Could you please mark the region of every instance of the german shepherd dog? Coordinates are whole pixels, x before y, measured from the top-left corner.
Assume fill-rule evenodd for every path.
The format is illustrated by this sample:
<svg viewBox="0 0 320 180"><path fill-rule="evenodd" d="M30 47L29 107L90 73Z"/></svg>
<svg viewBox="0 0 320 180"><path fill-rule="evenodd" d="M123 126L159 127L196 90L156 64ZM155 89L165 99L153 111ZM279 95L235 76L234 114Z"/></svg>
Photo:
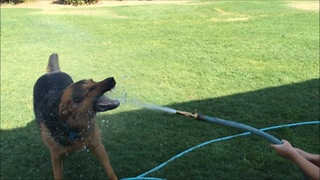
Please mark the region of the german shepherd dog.
<svg viewBox="0 0 320 180"><path fill-rule="evenodd" d="M35 117L41 131L42 139L48 147L51 155L54 179L63 179L63 158L68 153L87 148L96 155L103 165L109 179L115 180L117 178L110 163L108 156L101 141L100 131L95 122L95 117L98 112L102 112L114 109L118 107L120 103L105 96L104 93L115 87L116 82L112 76L100 82L94 82L92 79L88 80L82 80L74 83L71 77L67 74L60 71L57 54L52 54L49 59L47 73L40 77L35 84L33 98Z"/></svg>

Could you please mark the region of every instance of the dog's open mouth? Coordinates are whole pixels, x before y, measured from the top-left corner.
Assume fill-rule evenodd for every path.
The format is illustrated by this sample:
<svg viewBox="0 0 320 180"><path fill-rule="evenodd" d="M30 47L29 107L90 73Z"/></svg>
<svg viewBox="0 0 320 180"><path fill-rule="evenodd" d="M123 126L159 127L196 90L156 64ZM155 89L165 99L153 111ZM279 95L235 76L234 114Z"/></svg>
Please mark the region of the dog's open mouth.
<svg viewBox="0 0 320 180"><path fill-rule="evenodd" d="M111 110L117 108L120 104L120 102L119 101L108 98L107 96L103 94L104 93L108 91L110 91L115 87L116 83L113 77L110 77L98 83L98 84L104 88L101 88L102 90L102 94L96 102L95 105L95 109L99 112L101 112Z"/></svg>
<svg viewBox="0 0 320 180"><path fill-rule="evenodd" d="M96 109L99 113L100 112L111 110L117 108L120 104L120 102L116 100L111 99L104 95L102 95L98 100L95 105L96 105Z"/></svg>

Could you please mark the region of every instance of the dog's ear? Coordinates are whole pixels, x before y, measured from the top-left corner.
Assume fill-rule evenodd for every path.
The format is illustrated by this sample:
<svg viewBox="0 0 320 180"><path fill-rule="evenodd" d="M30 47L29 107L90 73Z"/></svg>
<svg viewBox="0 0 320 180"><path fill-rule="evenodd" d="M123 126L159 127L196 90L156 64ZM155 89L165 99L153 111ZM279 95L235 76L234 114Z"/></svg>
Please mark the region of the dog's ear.
<svg viewBox="0 0 320 180"><path fill-rule="evenodd" d="M70 90L70 86L74 85L72 84L68 86L63 92L59 106L59 114L62 115L68 115L70 111L70 109L72 106L72 102L73 100L69 97L72 97L72 90Z"/></svg>
<svg viewBox="0 0 320 180"><path fill-rule="evenodd" d="M67 115L68 113L68 111L66 110L64 110L60 113L63 115Z"/></svg>
<svg viewBox="0 0 320 180"><path fill-rule="evenodd" d="M62 102L59 106L59 113L60 115L64 115L64 116L69 114L70 110L71 112L73 108L71 108L71 105L69 103L65 102L63 104Z"/></svg>
<svg viewBox="0 0 320 180"><path fill-rule="evenodd" d="M59 110L59 114L63 115L67 115L68 114L68 110L66 105L60 105Z"/></svg>

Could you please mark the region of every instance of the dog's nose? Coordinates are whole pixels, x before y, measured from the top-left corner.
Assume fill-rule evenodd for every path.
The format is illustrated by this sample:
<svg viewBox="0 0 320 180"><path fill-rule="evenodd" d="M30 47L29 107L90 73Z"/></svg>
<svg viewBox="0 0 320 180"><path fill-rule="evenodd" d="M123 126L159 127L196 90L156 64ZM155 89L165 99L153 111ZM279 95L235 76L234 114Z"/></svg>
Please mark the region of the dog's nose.
<svg viewBox="0 0 320 180"><path fill-rule="evenodd" d="M112 81L116 82L115 81L114 77L109 77L104 80L114 82Z"/></svg>
<svg viewBox="0 0 320 180"><path fill-rule="evenodd" d="M104 80L98 83L103 86L103 90L104 92L109 91L113 88L115 87L116 83L115 79L113 78L115 77L109 77Z"/></svg>
<svg viewBox="0 0 320 180"><path fill-rule="evenodd" d="M115 77L109 77L107 78L103 81L109 85L113 84L113 87L116 83L116 82L114 78Z"/></svg>

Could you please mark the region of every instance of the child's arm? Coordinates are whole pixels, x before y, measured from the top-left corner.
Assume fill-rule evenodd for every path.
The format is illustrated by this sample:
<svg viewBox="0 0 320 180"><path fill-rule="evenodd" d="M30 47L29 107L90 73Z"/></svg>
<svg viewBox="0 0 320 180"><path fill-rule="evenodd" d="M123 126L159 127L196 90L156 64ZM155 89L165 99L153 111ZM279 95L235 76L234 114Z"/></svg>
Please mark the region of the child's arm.
<svg viewBox="0 0 320 180"><path fill-rule="evenodd" d="M296 151L297 153L292 155L289 159L306 173L310 178L319 180L320 178L320 171L319 167L314 164L313 163L309 161L301 155Z"/></svg>
<svg viewBox="0 0 320 180"><path fill-rule="evenodd" d="M318 167L309 161L303 156L294 148L291 145L288 141L284 140L282 140L283 144L279 145L275 145L273 144L271 145L281 157L286 158L290 160L305 172L310 178L315 179L320 179L320 171L319 167Z"/></svg>
<svg viewBox="0 0 320 180"><path fill-rule="evenodd" d="M316 154L312 154L304 151L298 148L295 148L297 152L309 161L318 166L319 168L320 166L320 155Z"/></svg>

